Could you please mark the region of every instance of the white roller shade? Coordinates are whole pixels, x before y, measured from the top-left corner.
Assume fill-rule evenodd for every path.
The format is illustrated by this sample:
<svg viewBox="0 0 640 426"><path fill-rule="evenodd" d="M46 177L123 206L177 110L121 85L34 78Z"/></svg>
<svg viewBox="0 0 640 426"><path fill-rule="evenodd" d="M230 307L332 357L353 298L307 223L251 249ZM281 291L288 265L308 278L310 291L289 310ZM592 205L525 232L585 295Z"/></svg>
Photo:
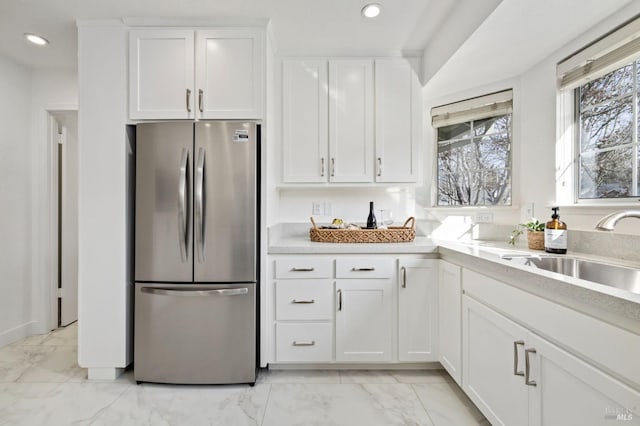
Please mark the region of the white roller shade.
<svg viewBox="0 0 640 426"><path fill-rule="evenodd" d="M513 98L512 89L507 90L458 102L432 108L431 114L432 118L432 125L436 128L458 123L490 117L508 114L512 112L512 100Z"/></svg>
<svg viewBox="0 0 640 426"><path fill-rule="evenodd" d="M618 28L560 62L557 66L557 77L561 89L573 89L591 80L602 76L618 68L640 56L640 17L635 19Z"/></svg>

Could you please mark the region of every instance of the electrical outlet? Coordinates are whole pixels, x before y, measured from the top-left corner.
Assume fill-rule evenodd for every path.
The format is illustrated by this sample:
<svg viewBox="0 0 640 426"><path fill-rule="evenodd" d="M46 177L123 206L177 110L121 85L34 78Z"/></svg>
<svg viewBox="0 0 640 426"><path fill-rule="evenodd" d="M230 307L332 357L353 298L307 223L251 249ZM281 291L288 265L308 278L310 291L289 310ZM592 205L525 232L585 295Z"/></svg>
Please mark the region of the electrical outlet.
<svg viewBox="0 0 640 426"><path fill-rule="evenodd" d="M493 223L493 213L487 212L478 212L480 213L476 213L476 218L475 222L478 223Z"/></svg>
<svg viewBox="0 0 640 426"><path fill-rule="evenodd" d="M330 202L325 202L324 205L324 215L327 216L332 216L332 206Z"/></svg>
<svg viewBox="0 0 640 426"><path fill-rule="evenodd" d="M312 202L312 215L324 215L324 213L323 204L320 202Z"/></svg>
<svg viewBox="0 0 640 426"><path fill-rule="evenodd" d="M526 204L526 220L530 220L529 219L534 217L534 203L532 202Z"/></svg>

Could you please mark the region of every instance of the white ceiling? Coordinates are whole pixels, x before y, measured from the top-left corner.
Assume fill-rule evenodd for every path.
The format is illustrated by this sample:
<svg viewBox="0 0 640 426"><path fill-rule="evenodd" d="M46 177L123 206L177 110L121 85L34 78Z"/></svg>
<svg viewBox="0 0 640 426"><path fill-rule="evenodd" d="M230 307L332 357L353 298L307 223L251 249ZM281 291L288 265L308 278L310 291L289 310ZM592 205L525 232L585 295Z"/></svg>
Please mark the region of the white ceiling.
<svg viewBox="0 0 640 426"><path fill-rule="evenodd" d="M359 13L368 0L102 0L0 0L0 54L11 58L17 62L33 68L75 68L77 46L75 21L81 19L142 18L147 17L176 19L187 23L191 17L194 22L204 22L209 18L224 22L224 17L234 22L245 20L266 22L270 20L279 51L287 52L356 51L362 52L421 51L435 32L444 24L449 13L462 0L374 0L382 5L383 12L377 19L365 20ZM29 44L22 37L25 32L39 33L52 43L45 48ZM487 15L495 6L495 0L473 0L487 4Z"/></svg>
<svg viewBox="0 0 640 426"><path fill-rule="evenodd" d="M504 0L496 8L455 53L448 60L428 83L430 87L446 90L451 90L454 86L459 92L487 83L518 76L557 50L622 8L631 5L638 6L640 0L535 0ZM631 14L620 18L624 20L633 18Z"/></svg>

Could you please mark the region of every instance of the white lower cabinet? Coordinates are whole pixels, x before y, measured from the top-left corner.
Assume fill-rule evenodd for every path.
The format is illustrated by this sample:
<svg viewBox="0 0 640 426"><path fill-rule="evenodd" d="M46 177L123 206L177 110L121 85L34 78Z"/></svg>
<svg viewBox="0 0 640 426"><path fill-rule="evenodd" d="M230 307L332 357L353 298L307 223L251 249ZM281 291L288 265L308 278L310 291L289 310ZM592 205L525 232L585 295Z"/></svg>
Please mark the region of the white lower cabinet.
<svg viewBox="0 0 640 426"><path fill-rule="evenodd" d="M330 362L332 358L332 325L328 323L288 323L279 322L276 326L276 349L278 362Z"/></svg>
<svg viewBox="0 0 640 426"><path fill-rule="evenodd" d="M398 294L398 361L416 362L437 361L438 309L438 260L428 259L408 259L399 261Z"/></svg>
<svg viewBox="0 0 640 426"><path fill-rule="evenodd" d="M528 387L524 383L524 366L523 362L525 338L527 333L525 329L481 304L463 295L463 338L462 342L463 356L463 389L493 425L528 425Z"/></svg>
<svg viewBox="0 0 640 426"><path fill-rule="evenodd" d="M363 279L336 279L336 295L337 299L336 314L336 361L351 361L384 362L392 360L393 320L393 284L391 279Z"/></svg>
<svg viewBox="0 0 640 426"><path fill-rule="evenodd" d="M546 340L530 332L526 343L530 349L530 380L535 381L536 386L529 389L530 393L529 426L568 425L594 426L615 423L634 425L640 425L640 393Z"/></svg>
<svg viewBox="0 0 640 426"><path fill-rule="evenodd" d="M600 370L468 296L463 296L463 389L493 425L518 425L541 426L570 425L593 426L607 424L613 420L625 420L629 424L640 425L640 393Z"/></svg>
<svg viewBox="0 0 640 426"><path fill-rule="evenodd" d="M267 316L272 322L271 357L269 363L416 363L438 361L438 260L419 258L415 256L371 255L314 256L295 255L286 257L274 256L274 277L267 303L275 309Z"/></svg>
<svg viewBox="0 0 640 426"><path fill-rule="evenodd" d="M294 258L279 259L274 262L276 279L273 284L274 295L273 300L275 308L274 316L275 322L275 337L274 341L276 361L284 363L318 363L331 362L333 358L333 279L333 263L332 259L299 256Z"/></svg>
<svg viewBox="0 0 640 426"><path fill-rule="evenodd" d="M439 260L439 266L438 289L438 318L437 322L439 329L438 338L439 360L442 365L456 382L458 385L462 386L462 354L461 350L462 336L462 325L461 321L462 309L462 301L461 296L462 292L461 271L461 267L442 260Z"/></svg>

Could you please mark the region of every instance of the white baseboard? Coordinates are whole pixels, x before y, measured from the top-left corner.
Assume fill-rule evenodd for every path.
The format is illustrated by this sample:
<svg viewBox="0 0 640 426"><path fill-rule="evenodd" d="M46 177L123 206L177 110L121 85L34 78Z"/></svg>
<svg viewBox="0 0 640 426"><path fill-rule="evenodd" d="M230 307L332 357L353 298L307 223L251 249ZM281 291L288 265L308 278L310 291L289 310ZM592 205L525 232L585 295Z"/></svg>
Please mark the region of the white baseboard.
<svg viewBox="0 0 640 426"><path fill-rule="evenodd" d="M125 368L88 368L88 380L115 380L124 372Z"/></svg>
<svg viewBox="0 0 640 426"><path fill-rule="evenodd" d="M3 347L7 345L28 337L32 335L32 329L35 322L31 321L20 325L11 329L0 332L0 347Z"/></svg>

